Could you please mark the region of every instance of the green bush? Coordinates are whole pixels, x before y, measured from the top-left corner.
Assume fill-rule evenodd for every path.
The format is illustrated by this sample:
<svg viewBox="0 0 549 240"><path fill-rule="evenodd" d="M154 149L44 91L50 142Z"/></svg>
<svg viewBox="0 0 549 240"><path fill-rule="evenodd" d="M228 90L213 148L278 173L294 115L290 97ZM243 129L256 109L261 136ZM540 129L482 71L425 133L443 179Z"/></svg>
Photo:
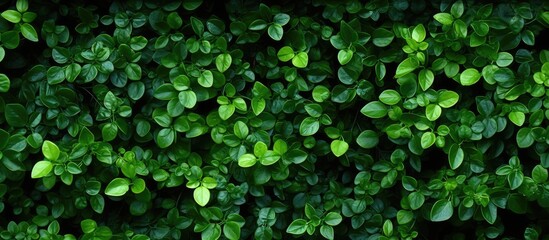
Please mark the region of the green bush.
<svg viewBox="0 0 549 240"><path fill-rule="evenodd" d="M549 52L545 43L549 24L549 3L545 1L505 1L493 4L472 1L336 0L283 1L267 5L253 1L153 0L103 1L18 0L0 2L0 135L0 238L5 239L311 239L482 239L503 238L548 239L549 168L549 93Z"/></svg>

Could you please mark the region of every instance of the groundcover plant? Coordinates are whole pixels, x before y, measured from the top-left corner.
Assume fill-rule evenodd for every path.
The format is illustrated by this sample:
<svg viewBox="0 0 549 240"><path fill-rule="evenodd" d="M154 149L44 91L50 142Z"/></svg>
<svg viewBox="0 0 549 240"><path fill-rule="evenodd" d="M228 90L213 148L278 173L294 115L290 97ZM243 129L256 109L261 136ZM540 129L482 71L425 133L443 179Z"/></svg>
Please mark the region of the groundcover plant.
<svg viewBox="0 0 549 240"><path fill-rule="evenodd" d="M262 3L258 1L148 0L108 1L13 0L0 2L0 239L323 239L535 239L548 237L549 182L548 177L549 59L548 43L549 5L547 1L505 1L487 4L482 1L348 0L314 0Z"/></svg>

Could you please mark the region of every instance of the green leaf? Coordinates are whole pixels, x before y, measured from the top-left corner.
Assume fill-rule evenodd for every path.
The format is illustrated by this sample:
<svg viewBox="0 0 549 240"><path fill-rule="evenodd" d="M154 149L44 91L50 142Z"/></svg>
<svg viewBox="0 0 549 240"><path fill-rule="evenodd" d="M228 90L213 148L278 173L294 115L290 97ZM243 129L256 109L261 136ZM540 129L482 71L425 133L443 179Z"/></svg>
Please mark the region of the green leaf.
<svg viewBox="0 0 549 240"><path fill-rule="evenodd" d="M520 127L521 126L524 124L525 120L525 114L522 112L512 111L514 112L510 112L508 116L510 121L514 123L515 125Z"/></svg>
<svg viewBox="0 0 549 240"><path fill-rule="evenodd" d="M20 29L23 36L27 39L34 42L38 42L38 35L36 31L33 26L27 23L24 23L20 25Z"/></svg>
<svg viewBox="0 0 549 240"><path fill-rule="evenodd" d="M438 13L433 16L435 20L444 25L452 25L454 19L452 15L448 13Z"/></svg>
<svg viewBox="0 0 549 240"><path fill-rule="evenodd" d="M449 108L453 106L458 102L459 98L459 94L453 91L448 90L444 90L440 92L439 91L437 102L438 100L438 105L443 108Z"/></svg>
<svg viewBox="0 0 549 240"><path fill-rule="evenodd" d="M1 34L1 40L3 44L3 48L4 47L8 49L14 49L19 46L20 40L19 31L13 30L9 31L6 31Z"/></svg>
<svg viewBox="0 0 549 240"><path fill-rule="evenodd" d="M294 51L291 47L287 46L284 46L278 51L277 56L280 61L285 62L289 61L293 59L295 55Z"/></svg>
<svg viewBox="0 0 549 240"><path fill-rule="evenodd" d="M322 225L320 229L320 232L323 237L327 239L334 239L334 230L332 226L326 225Z"/></svg>
<svg viewBox="0 0 549 240"><path fill-rule="evenodd" d="M51 66L47 71L47 80L49 84L53 85L58 84L64 81L65 79L65 72L63 68L56 66Z"/></svg>
<svg viewBox="0 0 549 240"><path fill-rule="evenodd" d="M412 222L414 215L412 211L400 210L397 213L397 221L399 225L403 225Z"/></svg>
<svg viewBox="0 0 549 240"><path fill-rule="evenodd" d="M470 68L463 71L460 76L460 83L464 86L470 86L474 84L479 81L481 76L483 76L477 71L479 70L472 68Z"/></svg>
<svg viewBox="0 0 549 240"><path fill-rule="evenodd" d="M276 23L274 23L268 27L268 34L272 39L276 41L280 41L282 39L283 35L283 29L281 25Z"/></svg>
<svg viewBox="0 0 549 240"><path fill-rule="evenodd" d="M42 152L45 158L51 161L54 161L58 159L60 154L60 150L56 144L48 140L45 140L43 143L42 148Z"/></svg>
<svg viewBox="0 0 549 240"><path fill-rule="evenodd" d="M228 119L234 114L235 110L236 110L234 105L232 104L228 104L226 105L222 105L220 106L218 111L219 115L222 120L226 120Z"/></svg>
<svg viewBox="0 0 549 240"><path fill-rule="evenodd" d="M491 202L485 207L481 207L481 212L483 217L488 223L493 224L494 224L497 218L497 207Z"/></svg>
<svg viewBox="0 0 549 240"><path fill-rule="evenodd" d="M422 69L419 73L418 78L419 84L422 90L425 91L430 88L434 81L434 73L429 69Z"/></svg>
<svg viewBox="0 0 549 240"><path fill-rule="evenodd" d="M117 137L118 131L118 127L113 123L108 123L102 126L102 135L103 141L107 141L108 142L113 140Z"/></svg>
<svg viewBox="0 0 549 240"><path fill-rule="evenodd" d="M524 178L522 171L518 170L513 170L507 177L508 182L511 190L514 190L518 188L522 185Z"/></svg>
<svg viewBox="0 0 549 240"><path fill-rule="evenodd" d="M284 155L284 156L286 160L290 161L296 164L299 164L303 162L307 159L308 155L307 152L297 149L293 149L289 151Z"/></svg>
<svg viewBox="0 0 549 240"><path fill-rule="evenodd" d="M80 222L80 225L83 232L87 234L95 231L97 227L97 224L95 220L89 219L85 219Z"/></svg>
<svg viewBox="0 0 549 240"><path fill-rule="evenodd" d="M158 145L158 147L162 148L166 148L173 144L173 143L175 139L175 133L172 128L162 128L158 133L156 137L156 141Z"/></svg>
<svg viewBox="0 0 549 240"><path fill-rule="evenodd" d="M141 66L135 63L129 63L124 69L124 71L129 79L132 80L140 80L142 75L142 71Z"/></svg>
<svg viewBox="0 0 549 240"><path fill-rule="evenodd" d="M351 26L347 23L345 21L341 21L340 24L340 30L339 34L341 38L346 44L350 44L356 42L358 39L358 34L356 30Z"/></svg>
<svg viewBox="0 0 549 240"><path fill-rule="evenodd" d="M239 138L241 139L245 139L248 136L249 132L248 126L243 122L241 121L237 121L233 127L235 135Z"/></svg>
<svg viewBox="0 0 549 240"><path fill-rule="evenodd" d="M53 164L49 161L48 161L42 160L44 161L38 161L33 167L31 173L31 178L40 178L44 177L50 173L53 168Z"/></svg>
<svg viewBox="0 0 549 240"><path fill-rule="evenodd" d="M317 102L323 102L329 99L330 97L330 90L326 87L321 85L314 87L312 94L313 99Z"/></svg>
<svg viewBox="0 0 549 240"><path fill-rule="evenodd" d="M417 42L421 42L425 39L426 35L426 31L424 26L422 25L424 24L419 24L413 29L412 34L412 39L416 41Z"/></svg>
<svg viewBox="0 0 549 240"><path fill-rule="evenodd" d="M257 116L259 115L265 110L266 106L266 102L264 98L258 97L254 97L253 99L252 97L251 105L253 113Z"/></svg>
<svg viewBox="0 0 549 240"><path fill-rule="evenodd" d="M7 93L9 89L11 84L10 79L4 74L0 74L0 92L5 93L6 91ZM1 58L0 60L1 62Z"/></svg>
<svg viewBox="0 0 549 240"><path fill-rule="evenodd" d="M441 116L442 110L440 106L435 104L428 104L426 108L426 116L429 121L434 121L438 119Z"/></svg>
<svg viewBox="0 0 549 240"><path fill-rule="evenodd" d="M192 17L190 18L191 22L191 26L194 32L200 37L203 35L204 31L204 24L200 20L195 17Z"/></svg>
<svg viewBox="0 0 549 240"><path fill-rule="evenodd" d="M498 55L496 62L497 66L502 67L506 67L512 64L514 57L513 59L513 55L507 52L499 52Z"/></svg>
<svg viewBox="0 0 549 240"><path fill-rule="evenodd" d="M308 225L306 220L302 219L297 219L293 221L292 221L286 230L286 232L292 234L297 235L305 233L306 230Z"/></svg>
<svg viewBox="0 0 549 240"><path fill-rule="evenodd" d="M372 41L375 46L380 47L385 47L390 45L394 38L394 34L393 32L383 28L379 28L373 31L373 39Z"/></svg>
<svg viewBox="0 0 549 240"><path fill-rule="evenodd" d="M218 71L222 73L228 70L232 63L232 58L230 54L226 53L225 53L217 56L216 61L216 67Z"/></svg>
<svg viewBox="0 0 549 240"><path fill-rule="evenodd" d="M300 52L292 58L292 63L295 67L299 68L303 68L307 67L308 63L308 57L307 53L303 52Z"/></svg>
<svg viewBox="0 0 549 240"><path fill-rule="evenodd" d="M545 183L548 179L548 170L542 166L541 165L537 165L533 168L532 173L532 179L537 183Z"/></svg>
<svg viewBox="0 0 549 240"><path fill-rule="evenodd" d="M464 152L462 148L457 144L452 144L449 150L448 155L448 159L450 167L455 170L456 169L463 163L464 157Z"/></svg>
<svg viewBox="0 0 549 240"><path fill-rule="evenodd" d="M1 63L4 58L5 56L5 50L1 45L0 47L0 61Z"/></svg>
<svg viewBox="0 0 549 240"><path fill-rule="evenodd" d="M451 218L453 214L453 207L451 202L445 199L441 199L437 201L434 204L431 209L430 214L431 221L436 222L440 222L445 221Z"/></svg>
<svg viewBox="0 0 549 240"><path fill-rule="evenodd" d="M209 88L213 86L214 79L213 76L212 72L210 70L206 70L202 72L198 78L198 82L202 87Z"/></svg>
<svg viewBox="0 0 549 240"><path fill-rule="evenodd" d="M246 168L254 166L257 161L257 158L252 154L243 154L243 155L239 157L238 161L238 165L243 168Z"/></svg>
<svg viewBox="0 0 549 240"><path fill-rule="evenodd" d="M5 11L1 13L1 16L8 21L14 23L18 23L21 21L21 17L22 17L20 12L13 10L5 10Z"/></svg>
<svg viewBox="0 0 549 240"><path fill-rule="evenodd" d="M263 154L259 160L262 165L267 166L271 165L279 161L280 160L280 156L279 154L274 152L275 151L268 150Z"/></svg>
<svg viewBox="0 0 549 240"><path fill-rule="evenodd" d="M435 143L436 139L436 137L434 133L432 132L424 132L421 137L421 147L424 149L426 149L430 147Z"/></svg>
<svg viewBox="0 0 549 240"><path fill-rule="evenodd" d="M360 111L362 114L370 118L381 118L386 116L388 112L387 106L382 103L378 101L372 101L365 105Z"/></svg>
<svg viewBox="0 0 549 240"><path fill-rule="evenodd" d="M238 223L237 223L233 221L228 221L224 224L223 228L223 232L225 237L230 240L236 240L240 239L241 232L241 228Z"/></svg>
<svg viewBox="0 0 549 240"><path fill-rule="evenodd" d="M418 192L413 192L408 195L408 200L410 204L410 208L413 210L416 210L423 206L425 199L424 195Z"/></svg>
<svg viewBox="0 0 549 240"><path fill-rule="evenodd" d="M278 13L273 17L273 21L274 23L282 25L282 26L287 24L290 20L290 15L289 15L285 13Z"/></svg>
<svg viewBox="0 0 549 240"><path fill-rule="evenodd" d="M81 67L78 63L72 63L65 68L65 75L68 82L74 82L75 80L81 72L82 68Z"/></svg>
<svg viewBox="0 0 549 240"><path fill-rule="evenodd" d="M401 96L397 91L390 89L386 90L384 90L379 96L379 100L385 104L390 105L394 105L398 103L401 99Z"/></svg>
<svg viewBox="0 0 549 240"><path fill-rule="evenodd" d="M379 142L379 138L378 134L374 131L370 130L366 130L362 132L361 132L357 138L356 139L357 144L361 147L364 148L368 149L373 148L377 146Z"/></svg>
<svg viewBox="0 0 549 240"><path fill-rule="evenodd" d="M249 30L257 31L262 30L266 28L267 28L268 24L265 20L259 19L257 19L253 21L248 27Z"/></svg>
<svg viewBox="0 0 549 240"><path fill-rule="evenodd" d="M207 188L203 186L199 186L198 188L194 189L193 196L194 199L197 204L203 207L206 206L210 199L210 190Z"/></svg>
<svg viewBox="0 0 549 240"><path fill-rule="evenodd" d="M179 102L182 105L186 108L193 108L196 104L197 102L197 98L196 93L190 90L184 90L186 91L181 91L178 96Z"/></svg>
<svg viewBox="0 0 549 240"><path fill-rule="evenodd" d="M300 134L303 136L309 136L313 135L318 131L320 127L320 123L316 118L310 117L306 117L301 123L299 129Z"/></svg>
<svg viewBox="0 0 549 240"><path fill-rule="evenodd" d="M331 150L333 154L337 157L339 157L345 154L349 148L349 144L347 142L340 140L333 140L330 145Z"/></svg>
<svg viewBox="0 0 549 240"><path fill-rule="evenodd" d="M347 50L343 49L338 51L338 60L341 65L345 65L346 64L352 59L353 55L353 51L348 49Z"/></svg>
<svg viewBox="0 0 549 240"><path fill-rule="evenodd" d="M399 78L407 74L412 72L418 68L419 67L419 63L417 59L413 57L408 57L397 66L396 72L394 77L397 78Z"/></svg>
<svg viewBox="0 0 549 240"><path fill-rule="evenodd" d="M192 11L198 8L203 2L203 0L186 0L182 2L183 8L189 11Z"/></svg>
<svg viewBox="0 0 549 240"><path fill-rule="evenodd" d="M339 225L342 221L343 220L341 215L339 213L335 212L329 212L323 219L326 224L331 226L335 226Z"/></svg>
<svg viewBox="0 0 549 240"><path fill-rule="evenodd" d="M129 186L130 182L128 179L124 178L116 178L112 180L111 180L105 189L105 194L109 196L113 196L115 197L122 196L127 192L129 191Z"/></svg>
<svg viewBox="0 0 549 240"><path fill-rule="evenodd" d="M532 132L530 128L521 128L517 133L516 137L516 141L519 148L525 148L529 147L533 144L535 140L531 133Z"/></svg>
<svg viewBox="0 0 549 240"><path fill-rule="evenodd" d="M28 120L28 116L25 107L20 104L6 104L4 110L5 118L7 122L10 126L17 127L22 127L26 126Z"/></svg>

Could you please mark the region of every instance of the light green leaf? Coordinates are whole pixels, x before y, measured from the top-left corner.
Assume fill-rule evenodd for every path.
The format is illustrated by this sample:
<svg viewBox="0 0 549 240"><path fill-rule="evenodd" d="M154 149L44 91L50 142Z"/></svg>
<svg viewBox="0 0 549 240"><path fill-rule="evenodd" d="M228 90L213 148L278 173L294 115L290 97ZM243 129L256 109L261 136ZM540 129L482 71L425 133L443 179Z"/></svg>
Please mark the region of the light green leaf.
<svg viewBox="0 0 549 240"><path fill-rule="evenodd" d="M219 115L222 120L226 120L228 119L234 114L235 110L236 110L234 105L232 104L229 104L225 105L221 105L218 110Z"/></svg>
<svg viewBox="0 0 549 240"><path fill-rule="evenodd" d="M398 103L401 99L401 96L397 91L390 89L386 90L384 90L379 96L379 100L385 104L390 105L394 105Z"/></svg>
<svg viewBox="0 0 549 240"><path fill-rule="evenodd" d="M5 10L5 11L1 13L1 16L8 21L14 23L19 23L21 20L21 13L17 12L19 11L11 10Z"/></svg>
<svg viewBox="0 0 549 240"><path fill-rule="evenodd" d="M109 196L113 196L117 197L118 196L123 196L127 191L128 193L130 181L128 179L124 178L115 178L109 183L105 189L105 194Z"/></svg>
<svg viewBox="0 0 549 240"><path fill-rule="evenodd" d="M508 116L511 122L513 122L516 126L520 126L519 127L523 125L525 121L525 115L523 112L513 111L514 112L510 112Z"/></svg>
<svg viewBox="0 0 549 240"><path fill-rule="evenodd" d="M419 73L418 78L419 84L422 90L425 91L430 88L434 81L434 73L429 69L422 69Z"/></svg>
<svg viewBox="0 0 549 240"><path fill-rule="evenodd" d="M209 88L213 86L214 79L213 76L212 72L209 70L204 70L200 75L198 78L198 82L202 87Z"/></svg>
<svg viewBox="0 0 549 240"><path fill-rule="evenodd" d="M36 31L33 26L28 23L23 23L22 25L21 23L20 29L23 36L27 39L34 42L38 42L38 35Z"/></svg>
<svg viewBox="0 0 549 240"><path fill-rule="evenodd" d="M479 70L472 68L470 68L463 71L460 76L460 83L464 86L469 86L474 84L479 81L481 76L483 76L477 71Z"/></svg>
<svg viewBox="0 0 549 240"><path fill-rule="evenodd" d="M416 41L417 42L421 42L425 39L426 35L426 31L424 26L422 25L424 24L419 24L413 29L412 34L412 39Z"/></svg>
<svg viewBox="0 0 549 240"><path fill-rule="evenodd" d="M210 199L210 190L202 185L194 190L193 195L195 202L199 205L203 207L206 206Z"/></svg>
<svg viewBox="0 0 549 240"><path fill-rule="evenodd" d="M311 117L306 117L301 123L299 129L301 135L304 136L310 136L314 134L319 131L320 126L320 122L315 118Z"/></svg>
<svg viewBox="0 0 549 240"><path fill-rule="evenodd" d="M353 55L353 51L349 49L341 49L343 50L339 50L338 55L338 60L341 65L345 65L346 64L352 59Z"/></svg>
<svg viewBox="0 0 549 240"><path fill-rule="evenodd" d="M280 61L285 62L289 61L293 59L295 55L294 51L291 47L287 46L284 46L278 51L277 56Z"/></svg>
<svg viewBox="0 0 549 240"><path fill-rule="evenodd" d="M464 157L465 155L463 149L457 144L452 144L450 147L448 154L448 159L450 167L455 170L456 169L463 163Z"/></svg>
<svg viewBox="0 0 549 240"><path fill-rule="evenodd" d="M372 101L364 106L360 111L364 115L371 118L381 118L387 115L388 110L386 105L378 101Z"/></svg>
<svg viewBox="0 0 549 240"><path fill-rule="evenodd" d="M395 78L399 78L407 74L412 72L418 68L419 67L419 63L417 59L413 57L408 57L398 65L396 71Z"/></svg>
<svg viewBox="0 0 549 240"><path fill-rule="evenodd" d="M49 161L48 161L42 160L44 161L38 161L33 167L31 173L31 178L40 178L44 177L50 173L53 168L53 164Z"/></svg>
<svg viewBox="0 0 549 240"><path fill-rule="evenodd" d="M292 58L292 64L296 67L300 68L304 68L307 66L308 62L308 57L307 53L303 52L300 52Z"/></svg>
<svg viewBox="0 0 549 240"><path fill-rule="evenodd" d="M254 166L257 161L257 158L252 154L243 154L243 155L239 157L238 161L238 165L243 168L246 168Z"/></svg>
<svg viewBox="0 0 549 240"><path fill-rule="evenodd" d="M48 140L45 140L43 143L42 148L42 152L45 158L51 161L54 161L58 159L60 154L60 150L56 144Z"/></svg>
<svg viewBox="0 0 549 240"><path fill-rule="evenodd" d="M458 102L459 98L459 94L453 91L448 90L444 90L439 92L437 102L438 100L438 105L442 107L443 108L449 108L453 106Z"/></svg>
<svg viewBox="0 0 549 240"><path fill-rule="evenodd" d="M433 16L435 20L444 25L451 25L453 23L454 19L452 15L448 13L438 13Z"/></svg>
<svg viewBox="0 0 549 240"><path fill-rule="evenodd" d="M421 137L421 141L420 141L422 149L426 149L430 147L435 143L436 139L436 137L434 133L432 132L424 132Z"/></svg>
<svg viewBox="0 0 549 240"><path fill-rule="evenodd" d="M442 109L439 105L433 104L429 104L426 108L426 116L429 121L434 121L438 119L441 115L442 111Z"/></svg>
<svg viewBox="0 0 549 240"><path fill-rule="evenodd" d="M226 71L231 66L232 62L232 58L230 54L226 53L225 53L217 56L216 61L216 67L218 71L222 73Z"/></svg>
<svg viewBox="0 0 549 240"><path fill-rule="evenodd" d="M331 150L333 154L337 157L339 157L345 154L347 151L349 147L349 145L347 142L340 140L333 140L330 145Z"/></svg>

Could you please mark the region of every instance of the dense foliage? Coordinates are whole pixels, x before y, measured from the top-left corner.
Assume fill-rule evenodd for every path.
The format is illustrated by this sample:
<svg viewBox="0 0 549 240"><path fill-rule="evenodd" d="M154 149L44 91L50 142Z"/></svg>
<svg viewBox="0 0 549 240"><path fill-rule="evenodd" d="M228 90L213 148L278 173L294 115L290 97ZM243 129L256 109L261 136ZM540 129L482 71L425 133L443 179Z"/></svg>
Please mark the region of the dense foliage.
<svg viewBox="0 0 549 240"><path fill-rule="evenodd" d="M549 23L548 1L484 3L480 1L336 0L282 1L276 4L261 4L255 1L149 0L107 1L11 0L0 3L0 239L290 239L294 237L316 239L424 239L547 238L549 199L549 127L549 93L549 51L543 47Z"/></svg>

